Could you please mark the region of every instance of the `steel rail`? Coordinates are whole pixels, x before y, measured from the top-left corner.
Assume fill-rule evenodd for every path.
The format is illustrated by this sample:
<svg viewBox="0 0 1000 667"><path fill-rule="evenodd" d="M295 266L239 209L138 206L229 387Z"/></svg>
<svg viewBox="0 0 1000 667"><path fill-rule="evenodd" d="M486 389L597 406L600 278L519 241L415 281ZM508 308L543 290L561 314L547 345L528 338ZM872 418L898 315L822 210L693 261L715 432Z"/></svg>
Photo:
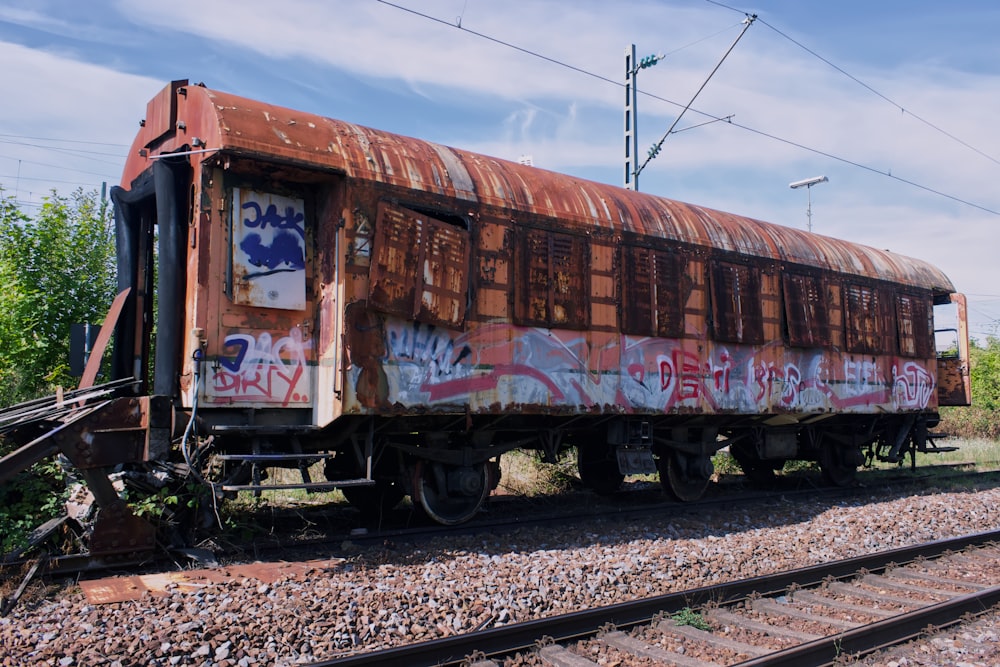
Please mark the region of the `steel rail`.
<svg viewBox="0 0 1000 667"><path fill-rule="evenodd" d="M1000 586L996 586L983 590L977 591L880 621L816 640L775 653L738 663L738 667L795 667L828 665L845 656L863 654L917 638L926 633L928 627L942 628L959 623L966 614L979 614L1000 603Z"/></svg>
<svg viewBox="0 0 1000 667"><path fill-rule="evenodd" d="M891 564L902 564L1000 540L1000 530L935 541L753 578L703 587L552 617L540 619L377 651L358 654L310 663L311 667L412 667L459 664L473 653L487 656L508 655L533 648L539 639L547 636L559 641L595 636L602 627L611 624L620 628L647 622L659 613L671 613L710 602L722 604L735 602L751 595L783 592L793 585L799 587L819 584L829 578L842 579L856 575L860 570L881 571ZM847 632L840 647L842 652L862 641L853 632ZM823 652L833 645L824 640L817 640L812 650ZM935 617L943 619L953 610L941 603ZM966 604L976 605L969 595ZM806 663L793 661L784 664L795 665Z"/></svg>

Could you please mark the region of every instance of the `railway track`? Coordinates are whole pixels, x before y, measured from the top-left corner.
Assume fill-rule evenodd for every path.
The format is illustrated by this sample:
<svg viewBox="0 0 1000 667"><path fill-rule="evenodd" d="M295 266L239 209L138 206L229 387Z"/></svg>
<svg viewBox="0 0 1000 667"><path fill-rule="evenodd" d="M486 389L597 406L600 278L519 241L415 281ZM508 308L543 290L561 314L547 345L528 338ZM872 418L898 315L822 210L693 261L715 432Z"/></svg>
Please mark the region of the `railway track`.
<svg viewBox="0 0 1000 667"><path fill-rule="evenodd" d="M883 498L894 492L932 484L946 487L996 483L1000 470L966 470L967 464L946 464L929 468L921 468L916 475L908 473L859 476L859 484L849 487L823 486L812 476L789 477L775 483L775 488L764 490L749 488L742 482L729 483L698 501L687 503L665 497L658 483L649 483L648 488L624 490L612 496L601 496L585 491L562 494L557 500L507 496L494 497L487 511L464 525L446 526L413 519L413 510L398 507L382 526L362 525L344 519L342 513L354 511L348 508L334 510L333 528L321 528L326 509L306 521L315 524L317 536L308 539L264 541L253 544L253 557L275 556L290 557L289 552L340 545L346 540L360 547L377 546L387 543L420 543L443 537L522 530L526 528L598 522L606 520L622 521L643 520L665 515L676 517L701 515L706 512L724 510L736 504L743 506L825 499L831 502L870 497L874 488L884 489ZM300 511L277 514L270 535L294 530ZM238 559L239 553L217 553L219 559Z"/></svg>
<svg viewBox="0 0 1000 667"><path fill-rule="evenodd" d="M1000 604L1000 530L907 547L791 571L705 587L404 646L313 663L314 667L457 665L495 667L511 656L534 653L533 662L561 667L591 667L597 663L589 657L611 653L618 664L627 665L630 660L695 667L781 665L827 665L846 656L859 656L918 637L930 627L943 628ZM703 620L705 629L676 621Z"/></svg>
<svg viewBox="0 0 1000 667"><path fill-rule="evenodd" d="M212 554L210 560L240 560L242 548L251 551L254 558L294 557L294 553L343 544L345 539L359 546L379 545L385 542L419 542L446 536L548 525L554 522L595 521L603 519L629 520L652 516L660 513L695 514L736 504L765 503L778 499L785 500L826 498L840 500L868 493L873 487L906 488L931 482L937 484L964 483L995 479L1000 471L963 470L968 464L944 464L920 469L918 475L888 471L859 475L859 484L851 487L818 486L811 476L792 476L778 481L776 489L762 490L746 489L738 482L692 503L683 503L664 497L657 484L650 484L650 489L623 491L609 498L582 491L585 501L568 501L564 504L525 498L497 497L491 506L493 510L465 524L449 526L419 522L412 526L412 510L396 509L383 526L364 526L350 516L355 512L352 508L319 509L313 514L308 507L276 512L274 522L265 539ZM202 549L185 549L170 556L142 553L94 557L85 554L45 555L39 559L28 553L14 553L0 559L0 573L19 571L39 563L38 576L69 576L111 569L163 568L178 559L203 560L208 554ZM39 544L68 520L64 517L47 523L36 531ZM297 531L315 533L314 538L293 537Z"/></svg>

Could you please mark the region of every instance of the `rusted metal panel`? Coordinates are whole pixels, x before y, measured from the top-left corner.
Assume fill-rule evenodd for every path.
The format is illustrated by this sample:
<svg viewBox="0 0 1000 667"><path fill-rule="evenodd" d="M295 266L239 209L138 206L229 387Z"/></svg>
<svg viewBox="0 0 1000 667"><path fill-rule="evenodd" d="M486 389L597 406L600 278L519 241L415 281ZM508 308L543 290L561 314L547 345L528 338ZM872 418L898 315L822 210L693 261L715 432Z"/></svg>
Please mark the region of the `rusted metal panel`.
<svg viewBox="0 0 1000 667"><path fill-rule="evenodd" d="M684 330L684 305L691 287L687 274L688 257L683 253L659 248L654 249L636 245L625 245L623 249L624 282L625 296L623 304L623 330L627 333L674 337L680 336Z"/></svg>
<svg viewBox="0 0 1000 667"><path fill-rule="evenodd" d="M585 329L589 323L589 274L587 270L588 248L585 237L529 227L521 227L518 251L523 257L518 263L525 270L522 280L515 282L516 319L522 324L577 329Z"/></svg>
<svg viewBox="0 0 1000 667"><path fill-rule="evenodd" d="M418 321L460 328L465 319L468 285L469 235L466 230L411 210L383 203L379 209L374 251L375 255L370 271L368 300L372 307Z"/></svg>
<svg viewBox="0 0 1000 667"><path fill-rule="evenodd" d="M951 282L936 268L924 262L880 250L726 213L584 180L300 112L194 86L178 87L175 94L163 93L150 104L149 117L169 116L169 104L177 104L177 119L184 124L173 135L151 141L152 130L141 133L127 165L124 179L126 184L149 165L149 156L140 155L138 148L156 144L156 150L175 150L198 138L209 148L297 164L475 202L499 210L516 210L526 214L559 220L564 225L652 235L697 245L785 262L883 279L943 293L954 291ZM210 158L210 154L192 156L193 161Z"/></svg>
<svg viewBox="0 0 1000 667"><path fill-rule="evenodd" d="M966 391L966 379L968 375L967 365L964 360L954 356L954 358L942 358L937 361L938 399L939 405L958 406L970 405Z"/></svg>
<svg viewBox="0 0 1000 667"><path fill-rule="evenodd" d="M950 297L951 302L955 304L958 324L957 337L957 350L947 356L939 357L937 361L938 397L941 405L958 406L966 406L971 405L970 349L969 344L967 316L967 303L966 298L963 294L953 293Z"/></svg>
<svg viewBox="0 0 1000 667"><path fill-rule="evenodd" d="M177 91L187 83L186 81L174 81L158 93L147 105L146 116L143 123L145 141L144 146L149 148L157 141L173 132L177 121Z"/></svg>
<svg viewBox="0 0 1000 667"><path fill-rule="evenodd" d="M895 302L897 331L900 354L910 357L929 358L935 355L931 298L929 294L922 297L913 294L897 293Z"/></svg>
<svg viewBox="0 0 1000 667"><path fill-rule="evenodd" d="M418 294L417 282L418 274L413 268L419 266L424 223L422 217L402 209L384 204L380 206L376 228L375 253L369 276L369 301L372 307L407 318L413 317Z"/></svg>
<svg viewBox="0 0 1000 667"><path fill-rule="evenodd" d="M144 595L164 596L174 594L202 591L206 586L244 584L249 580L263 584L270 584L283 579L305 579L318 573L328 572L342 567L344 559L323 559L297 562L263 562L229 565L217 568L114 577L79 581L80 587L89 604L102 604L141 599Z"/></svg>
<svg viewBox="0 0 1000 667"><path fill-rule="evenodd" d="M724 342L758 344L763 342L763 327L760 296L761 290L760 273L758 267L719 261L713 263L711 274L713 298L712 303L712 311L715 339Z"/></svg>
<svg viewBox="0 0 1000 667"><path fill-rule="evenodd" d="M78 469L100 469L126 463L136 463L150 459L148 430L150 415L150 397L145 397L116 398L102 409L87 416L54 435L62 451Z"/></svg>
<svg viewBox="0 0 1000 667"><path fill-rule="evenodd" d="M94 556L100 556L152 551L155 545L156 530L154 526L134 513L122 499L109 506L100 509L95 520L89 544L89 553Z"/></svg>
<svg viewBox="0 0 1000 667"><path fill-rule="evenodd" d="M465 230L430 219L427 228L427 238L422 259L418 266L422 268L423 282L415 319L426 322L438 323L445 326L459 327L464 323L468 290L469 236Z"/></svg>
<svg viewBox="0 0 1000 667"><path fill-rule="evenodd" d="M846 333L847 351L869 354L891 354L896 352L896 334L894 312L890 293L880 287L856 283L845 284L847 310Z"/></svg>
<svg viewBox="0 0 1000 667"><path fill-rule="evenodd" d="M821 279L816 276L794 273L784 273L783 278L787 329L789 337L789 344L796 347L828 347L832 345L829 309L826 300Z"/></svg>
<svg viewBox="0 0 1000 667"><path fill-rule="evenodd" d="M477 227L478 235L478 269L476 277L476 297L472 302L478 316L490 319L509 319L511 314L509 308L509 296L512 279L512 266L513 246L511 226L500 221L486 219L480 220Z"/></svg>

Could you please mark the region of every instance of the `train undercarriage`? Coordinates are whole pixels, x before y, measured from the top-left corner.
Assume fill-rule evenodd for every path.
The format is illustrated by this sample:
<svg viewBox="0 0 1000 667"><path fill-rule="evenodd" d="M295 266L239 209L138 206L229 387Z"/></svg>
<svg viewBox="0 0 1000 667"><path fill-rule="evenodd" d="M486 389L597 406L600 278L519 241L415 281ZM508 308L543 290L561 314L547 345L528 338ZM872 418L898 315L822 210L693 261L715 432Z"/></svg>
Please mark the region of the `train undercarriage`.
<svg viewBox="0 0 1000 667"><path fill-rule="evenodd" d="M125 502L123 486L151 488L196 483L217 501L247 491L258 494L267 489L296 487L314 491L337 489L368 519L378 519L409 495L414 506L438 524L460 524L475 516L500 481L500 457L515 449L537 451L542 461L554 463L574 452L581 485L599 494L616 493L627 475L655 475L669 495L687 503L703 496L714 474L712 456L727 448L752 483L768 485L788 460L815 461L828 484L844 486L853 482L858 468L876 461L903 464L908 456L913 464L916 453L953 450L937 446L931 428L937 416L919 413L895 415L821 415L804 425L786 416L577 416L511 415L503 416L347 417L322 430L309 427L198 425L164 398L131 396L129 382L117 382L12 407L0 414L0 433L19 447L0 461L0 484L47 456L59 455L89 490L98 509L89 522L85 540L88 553L108 558L152 550L158 544L183 542L184 537L162 537ZM267 479L269 469L299 469L302 478L276 486ZM315 481L308 471L321 462L325 479ZM126 484L113 485L112 478L125 472ZM191 526L208 521L188 519Z"/></svg>

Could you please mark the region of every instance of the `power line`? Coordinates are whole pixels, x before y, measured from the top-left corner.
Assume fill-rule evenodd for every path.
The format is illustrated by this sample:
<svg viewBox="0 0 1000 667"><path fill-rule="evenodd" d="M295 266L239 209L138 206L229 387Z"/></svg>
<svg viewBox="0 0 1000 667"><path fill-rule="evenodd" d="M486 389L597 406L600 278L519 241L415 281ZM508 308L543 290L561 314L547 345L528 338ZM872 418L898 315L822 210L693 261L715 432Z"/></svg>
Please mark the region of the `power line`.
<svg viewBox="0 0 1000 667"><path fill-rule="evenodd" d="M549 62L593 78L622 87L622 83L559 60L528 49L470 29L462 26L460 22L456 24L424 13L419 11L384 0L376 0L380 3L440 24L448 26L500 45Z"/></svg>
<svg viewBox="0 0 1000 667"><path fill-rule="evenodd" d="M45 137L38 137L0 133L0 137L6 138L36 141L42 141L91 145L110 146L124 148L128 148L129 145L116 143L69 139L64 139Z"/></svg>
<svg viewBox="0 0 1000 667"><path fill-rule="evenodd" d="M706 112L691 107L691 111L716 121L725 121L734 127L852 166L895 180L899 182L994 215L1000 215L1000 212L958 197L892 174L891 171L883 170L873 167L789 140L777 136ZM377 0L379 3L452 28L554 64L598 80L624 88L623 83L540 53L465 27L427 14L386 0ZM645 96L682 108L684 104L642 91ZM721 7L742 13L747 13L713 0L705 0ZM881 95L869 87L872 92Z"/></svg>
<svg viewBox="0 0 1000 667"><path fill-rule="evenodd" d="M61 165L51 164L27 160L22 160L22 159L6 155L0 155L0 158L15 160L22 164L30 164L39 166L76 172L100 177L104 179L110 178L106 174ZM115 166L120 166L120 163Z"/></svg>
<svg viewBox="0 0 1000 667"><path fill-rule="evenodd" d="M44 183L56 183L74 185L89 185L89 182L60 180L48 178L36 177L30 177L22 175L4 175L0 174L0 179L4 179L12 181L36 181ZM113 179L106 178L104 181L113 180Z"/></svg>
<svg viewBox="0 0 1000 667"><path fill-rule="evenodd" d="M903 106L826 58L762 19L759 19L760 23L766 26L779 35L875 95L896 108L934 130L1000 166L999 160L970 144ZM715 0L705 0L710 3L735 12L740 12L740 10L726 5Z"/></svg>
<svg viewBox="0 0 1000 667"><path fill-rule="evenodd" d="M59 153L78 156L98 162L108 164L120 164L120 160L124 159L123 155L115 153L103 153L51 146L42 145L16 141L0 140L0 143L23 146L45 150L53 151ZM113 162L90 157L95 155L113 157L119 157L119 162Z"/></svg>

